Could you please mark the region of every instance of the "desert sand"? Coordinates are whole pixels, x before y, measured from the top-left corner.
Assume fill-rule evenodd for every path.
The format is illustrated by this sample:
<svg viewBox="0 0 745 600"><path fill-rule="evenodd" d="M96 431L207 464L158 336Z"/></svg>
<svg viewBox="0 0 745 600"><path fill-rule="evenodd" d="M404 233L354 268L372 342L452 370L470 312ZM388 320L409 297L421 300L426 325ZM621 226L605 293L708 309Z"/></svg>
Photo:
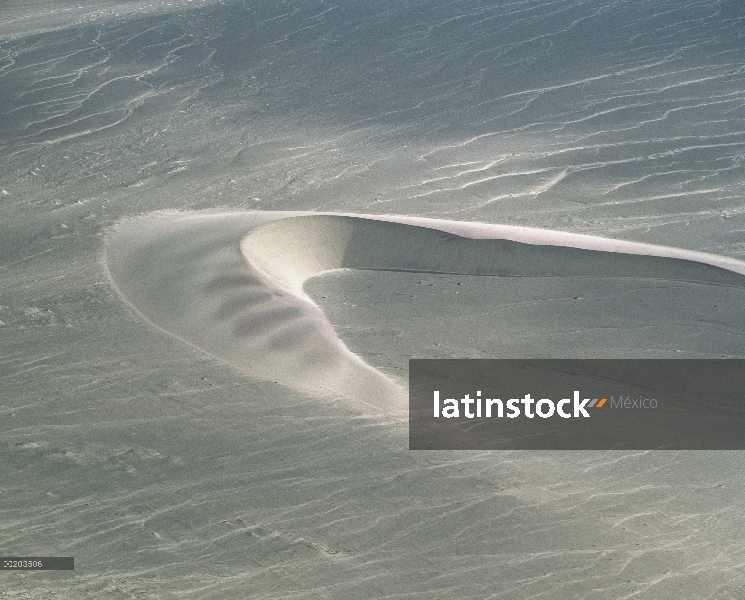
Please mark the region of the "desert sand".
<svg viewBox="0 0 745 600"><path fill-rule="evenodd" d="M316 213L246 212L221 214L159 215L126 223L113 234L106 248L106 265L114 287L133 308L156 327L260 379L291 386L301 391L342 396L404 417L406 413L406 381L395 381L371 367L344 345L321 310L304 292L303 286L308 279L337 270L390 271L492 277L649 279L692 282L744 288L745 262L699 252L547 230L399 216L339 215Z"/></svg>
<svg viewBox="0 0 745 600"><path fill-rule="evenodd" d="M9 1L0 8L0 555L75 557L75 572L0 572L0 598L304 598L695 599L740 600L745 589L745 483L742 452L410 452L400 404L410 358L745 358L745 236L744 12L739 0L625 2L586 0L549 2L247 1Z"/></svg>

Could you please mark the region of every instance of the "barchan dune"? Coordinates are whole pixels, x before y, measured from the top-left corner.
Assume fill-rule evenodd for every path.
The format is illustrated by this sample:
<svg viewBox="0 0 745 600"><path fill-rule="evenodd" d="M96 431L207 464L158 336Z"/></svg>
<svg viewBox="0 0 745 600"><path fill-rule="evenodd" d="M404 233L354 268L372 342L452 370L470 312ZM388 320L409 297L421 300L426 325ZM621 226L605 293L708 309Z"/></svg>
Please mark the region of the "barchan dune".
<svg viewBox="0 0 745 600"><path fill-rule="evenodd" d="M745 287L745 262L693 251L531 228L397 216L254 211L250 212L150 215L120 224L108 238L105 263L115 288L136 312L158 328L255 377L281 383L300 390L346 397L389 411L399 412L405 408L405 389L348 350L322 312L303 291L303 282L317 274L337 269L394 270L504 277L627 277L663 279Z"/></svg>

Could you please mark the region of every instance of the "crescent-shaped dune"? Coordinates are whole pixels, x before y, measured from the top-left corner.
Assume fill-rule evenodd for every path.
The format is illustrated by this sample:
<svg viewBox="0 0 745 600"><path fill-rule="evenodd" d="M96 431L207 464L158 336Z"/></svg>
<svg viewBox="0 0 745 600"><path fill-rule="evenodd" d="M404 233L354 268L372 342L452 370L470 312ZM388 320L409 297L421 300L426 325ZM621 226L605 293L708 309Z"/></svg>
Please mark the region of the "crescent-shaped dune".
<svg viewBox="0 0 745 600"><path fill-rule="evenodd" d="M745 262L693 251L538 229L410 217L259 211L212 214L151 215L121 224L108 238L105 263L115 288L134 310L158 328L258 378L275 381L301 390L341 395L387 410L397 411L405 408L405 392L400 386L347 349L319 308L303 293L303 282L314 275L335 269L400 270L490 276L566 277L570 276L656 278L745 287Z"/></svg>

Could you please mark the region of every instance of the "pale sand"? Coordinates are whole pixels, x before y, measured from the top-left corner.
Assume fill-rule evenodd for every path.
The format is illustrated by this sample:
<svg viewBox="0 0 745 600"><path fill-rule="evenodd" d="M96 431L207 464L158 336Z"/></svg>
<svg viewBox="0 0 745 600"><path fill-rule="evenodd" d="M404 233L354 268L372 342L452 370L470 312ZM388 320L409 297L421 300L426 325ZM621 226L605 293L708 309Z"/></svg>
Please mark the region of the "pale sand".
<svg viewBox="0 0 745 600"><path fill-rule="evenodd" d="M404 412L406 395L403 385L371 367L344 345L318 306L304 293L303 284L309 277L337 269L398 270L485 276L651 278L745 287L745 262L693 251L540 229L411 217L254 211L216 214L202 213L148 216L121 224L107 240L106 263L112 282L122 297L150 323L199 349L258 378L281 383L300 390L346 397L395 414Z"/></svg>
<svg viewBox="0 0 745 600"><path fill-rule="evenodd" d="M5 554L75 556L75 572L5 572L0 580L0 598L162 598L166 600L454 599L663 600L745 598L745 483L742 452L409 452L405 423L361 402L316 396L260 377L283 376L268 357L251 375L158 329L139 316L111 287L103 262L103 232L131 218L131 237L146 235L154 211L297 211L410 215L537 227L686 248L745 259L745 44L742 0L690 2L271 2L180 0L4 0L0 13L0 513ZM306 281L305 288L348 349L396 382L406 381L408 358L745 358L745 289L665 280L492 277L351 270L335 270ZM166 299L173 283L178 304L154 307L150 317L162 327L212 329L215 347L241 341L237 361L264 360L258 348L204 311L204 323L178 321L189 312L189 278L164 260L154 227L151 277L167 276L163 284L140 282ZM221 224L235 244L222 255L242 268L239 243L255 222ZM209 231L176 224L168 244L211 243ZM218 265L205 248L182 268ZM205 306L218 311L223 297L216 293ZM248 291L231 290L240 303Z"/></svg>

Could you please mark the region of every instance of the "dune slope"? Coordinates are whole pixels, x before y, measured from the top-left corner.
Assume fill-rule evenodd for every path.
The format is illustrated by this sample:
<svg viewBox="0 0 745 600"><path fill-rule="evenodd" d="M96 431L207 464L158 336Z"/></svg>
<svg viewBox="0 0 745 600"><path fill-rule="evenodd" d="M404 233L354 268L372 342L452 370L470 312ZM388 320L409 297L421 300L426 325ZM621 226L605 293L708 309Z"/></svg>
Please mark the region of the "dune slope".
<svg viewBox="0 0 745 600"><path fill-rule="evenodd" d="M536 229L407 217L271 212L243 212L218 214L155 215L124 223L110 236L105 256L111 280L123 298L143 317L162 330L258 378L278 382L301 390L345 396L388 411L402 411L406 405L404 389L348 350L320 309L303 292L303 282L314 275L336 269L400 270L490 276L563 277L627 277L681 280L742 287L745 283L745 262L678 249Z"/></svg>

